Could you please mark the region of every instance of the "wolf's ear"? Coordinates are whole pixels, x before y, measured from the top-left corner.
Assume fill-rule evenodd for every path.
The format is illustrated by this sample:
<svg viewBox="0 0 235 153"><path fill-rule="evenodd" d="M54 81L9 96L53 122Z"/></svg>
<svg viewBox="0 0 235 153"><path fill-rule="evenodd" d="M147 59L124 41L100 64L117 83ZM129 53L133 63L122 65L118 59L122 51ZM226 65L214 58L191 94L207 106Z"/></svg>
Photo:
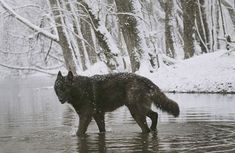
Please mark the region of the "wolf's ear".
<svg viewBox="0 0 235 153"><path fill-rule="evenodd" d="M69 81L72 81L74 76L73 75L73 74L70 70L68 73L68 77L67 75Z"/></svg>
<svg viewBox="0 0 235 153"><path fill-rule="evenodd" d="M61 71L59 71L57 75L57 78L61 78L62 76Z"/></svg>

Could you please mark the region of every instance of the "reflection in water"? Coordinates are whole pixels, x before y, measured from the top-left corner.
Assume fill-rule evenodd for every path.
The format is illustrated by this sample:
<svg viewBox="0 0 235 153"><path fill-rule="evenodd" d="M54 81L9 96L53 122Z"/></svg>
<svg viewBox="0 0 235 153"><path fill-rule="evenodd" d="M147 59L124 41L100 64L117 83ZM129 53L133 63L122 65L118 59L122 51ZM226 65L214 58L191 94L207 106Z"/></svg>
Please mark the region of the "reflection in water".
<svg viewBox="0 0 235 153"><path fill-rule="evenodd" d="M83 137L78 137L78 140L77 147L78 145L77 152L81 153L94 152L104 153L107 152L158 152L158 144L157 133L144 134L138 133L137 135L137 133L131 137L125 137L125 139L118 137L118 138L113 135L111 135L108 133L103 133L93 136L86 135ZM113 144L115 140L116 144Z"/></svg>
<svg viewBox="0 0 235 153"><path fill-rule="evenodd" d="M159 114L158 132L146 134L142 134L140 129L132 118L127 108L123 107L111 113L106 113L106 126L107 132L102 134L98 134L98 129L94 121L90 123L87 133L84 137L79 137L75 136L78 124L78 119L76 114L66 105L61 105L54 93L52 86L53 84L53 79L46 79L42 80L13 80L0 82L0 152L3 153L20 153L43 152L51 153L58 152L66 153L99 152L159 152L235 152L235 102L235 95L228 95L186 94L169 94L170 97L178 102L181 109L180 117L176 118L157 110Z"/></svg>
<svg viewBox="0 0 235 153"><path fill-rule="evenodd" d="M98 134L98 135L95 139L94 141L93 139L93 143L92 145L92 140L90 140L91 138L87 135L86 135L82 137L78 137L78 141L77 146L78 146L77 151L80 153L94 152L97 151L95 152L105 153L106 151L106 146L105 133L101 133L103 134Z"/></svg>

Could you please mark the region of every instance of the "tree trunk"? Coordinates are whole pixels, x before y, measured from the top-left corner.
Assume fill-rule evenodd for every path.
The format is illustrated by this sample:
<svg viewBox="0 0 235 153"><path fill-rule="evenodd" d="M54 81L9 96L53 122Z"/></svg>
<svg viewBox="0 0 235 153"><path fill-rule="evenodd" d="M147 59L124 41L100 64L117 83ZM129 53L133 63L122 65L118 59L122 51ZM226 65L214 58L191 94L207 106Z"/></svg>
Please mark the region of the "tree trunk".
<svg viewBox="0 0 235 153"><path fill-rule="evenodd" d="M87 52L89 59L90 63L93 64L97 62L97 55L95 51L94 50L94 43L92 38L92 34L91 32L92 28L90 24L89 24L86 22L90 20L89 19L85 17L82 18L84 19L80 19L81 33L83 37L87 42L86 44L85 42L85 48ZM87 21L84 21L85 20Z"/></svg>
<svg viewBox="0 0 235 153"><path fill-rule="evenodd" d="M84 39L83 41L82 36L80 30L80 25L78 17L80 15L76 13L77 9L76 4L74 3L70 0L71 1L67 2L67 7L69 12L71 12L73 28L75 35L73 35L75 41L74 44L75 45L77 46L79 54L80 64L83 71L87 69L87 66L89 62L86 60L90 60L86 57L85 53L86 49L85 51L83 47L84 45Z"/></svg>
<svg viewBox="0 0 235 153"><path fill-rule="evenodd" d="M106 64L110 70L116 70L120 63L118 63L120 57L119 53L120 53L112 38L110 34L106 28L104 22L102 25L101 22L93 13L91 9L87 4L87 3L82 0L78 0L83 6L83 11L89 14L90 23L93 27L95 34L99 44L102 49L102 50L101 54L105 55L105 59L102 58L101 55L99 55L101 58Z"/></svg>
<svg viewBox="0 0 235 153"><path fill-rule="evenodd" d="M209 35L209 29L206 16L205 4L205 0L197 0L197 4L198 6L196 8L196 21L198 29L198 35L201 49L203 53L205 53L209 52L210 48Z"/></svg>
<svg viewBox="0 0 235 153"><path fill-rule="evenodd" d="M174 2L171 0L166 0L165 3L165 9L164 7L165 11L165 37L166 51L166 55L173 58L175 57L175 51L174 44L175 42L173 40L173 20L172 22L173 18L173 8Z"/></svg>
<svg viewBox="0 0 235 153"><path fill-rule="evenodd" d="M220 35L220 29L222 29L222 27L220 25L221 18L220 15L220 11L218 2L217 0L215 5L216 9L215 7L216 15L216 35L217 35L216 39L218 40L218 38ZM217 47L216 45L217 49L219 49L221 48L221 42L219 41L217 41Z"/></svg>
<svg viewBox="0 0 235 153"><path fill-rule="evenodd" d="M195 48L194 44L195 40L195 10L197 5L195 0L181 0L182 4L183 14L183 24L184 30L183 34L184 46L184 57L185 59L189 58L193 56L195 52Z"/></svg>
<svg viewBox="0 0 235 153"><path fill-rule="evenodd" d="M132 9L131 5L132 5L130 0L115 0L117 8L118 13L120 13L118 15L120 27L124 38L127 48L130 59L131 66L132 72L134 72L138 70L140 65L140 63L139 59L137 59L136 47L137 45L137 32L136 25L137 27L137 22L134 16L126 14L120 14L123 13L132 13Z"/></svg>
<svg viewBox="0 0 235 153"><path fill-rule="evenodd" d="M65 64L68 71L72 71L74 75L75 73L76 75L77 66L76 61L75 61L73 53L71 48L70 45L69 41L67 39L66 35L67 31L66 30L64 26L63 28L64 23L63 19L63 15L61 11L58 2L57 4L57 0L49 0L53 15L54 15L55 20L55 24L57 24L57 28L59 39L59 43L62 49L64 58L65 60Z"/></svg>

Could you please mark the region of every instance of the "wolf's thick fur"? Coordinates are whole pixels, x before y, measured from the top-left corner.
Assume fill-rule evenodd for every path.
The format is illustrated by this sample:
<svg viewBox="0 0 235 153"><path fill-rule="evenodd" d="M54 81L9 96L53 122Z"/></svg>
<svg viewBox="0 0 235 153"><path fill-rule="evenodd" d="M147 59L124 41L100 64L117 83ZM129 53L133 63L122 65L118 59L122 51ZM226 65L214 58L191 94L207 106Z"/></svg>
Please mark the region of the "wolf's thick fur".
<svg viewBox="0 0 235 153"><path fill-rule="evenodd" d="M131 73L121 73L102 75L96 75L91 77L81 76L74 76L70 71L67 76L62 76L60 71L56 79L54 87L56 93L58 97L62 104L66 102L72 105L78 114L80 119L79 120L79 128L77 132L78 135L81 135L85 133L90 122L93 117L96 122L100 132L105 132L105 125L104 116L105 112L109 112L114 110L124 105L127 106L131 114L144 133L149 132L151 128L151 130L156 130L158 115L157 113L151 110L151 106L152 102L156 105L155 106L177 117L179 114L179 108L177 103L167 97L155 84L148 79L144 77ZM149 130L149 128L146 123L146 116L147 116L153 121Z"/></svg>

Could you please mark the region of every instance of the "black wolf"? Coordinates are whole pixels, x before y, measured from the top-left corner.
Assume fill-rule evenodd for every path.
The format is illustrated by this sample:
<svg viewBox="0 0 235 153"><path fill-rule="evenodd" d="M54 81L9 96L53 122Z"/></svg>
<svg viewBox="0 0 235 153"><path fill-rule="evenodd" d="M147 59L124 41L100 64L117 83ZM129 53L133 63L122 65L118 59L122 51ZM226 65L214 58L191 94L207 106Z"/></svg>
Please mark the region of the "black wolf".
<svg viewBox="0 0 235 153"><path fill-rule="evenodd" d="M113 111L118 108L124 105L127 106L132 116L140 127L143 133L151 132L149 130L156 130L158 115L157 113L151 110L151 104L154 103L156 107L157 107L177 117L180 111L177 103L170 99L152 82L148 79L144 77L131 73L121 73L102 75L95 75L91 77L81 76L74 76L70 70L67 76L62 76L61 72L59 71L54 87L57 96L62 104L66 102L72 105L76 111L79 116L79 127L76 135L81 135L85 133L90 122L93 117L96 122L100 132L105 132L105 122L104 118L105 112ZM146 122L146 116L150 118L152 122L150 129L149 128Z"/></svg>

